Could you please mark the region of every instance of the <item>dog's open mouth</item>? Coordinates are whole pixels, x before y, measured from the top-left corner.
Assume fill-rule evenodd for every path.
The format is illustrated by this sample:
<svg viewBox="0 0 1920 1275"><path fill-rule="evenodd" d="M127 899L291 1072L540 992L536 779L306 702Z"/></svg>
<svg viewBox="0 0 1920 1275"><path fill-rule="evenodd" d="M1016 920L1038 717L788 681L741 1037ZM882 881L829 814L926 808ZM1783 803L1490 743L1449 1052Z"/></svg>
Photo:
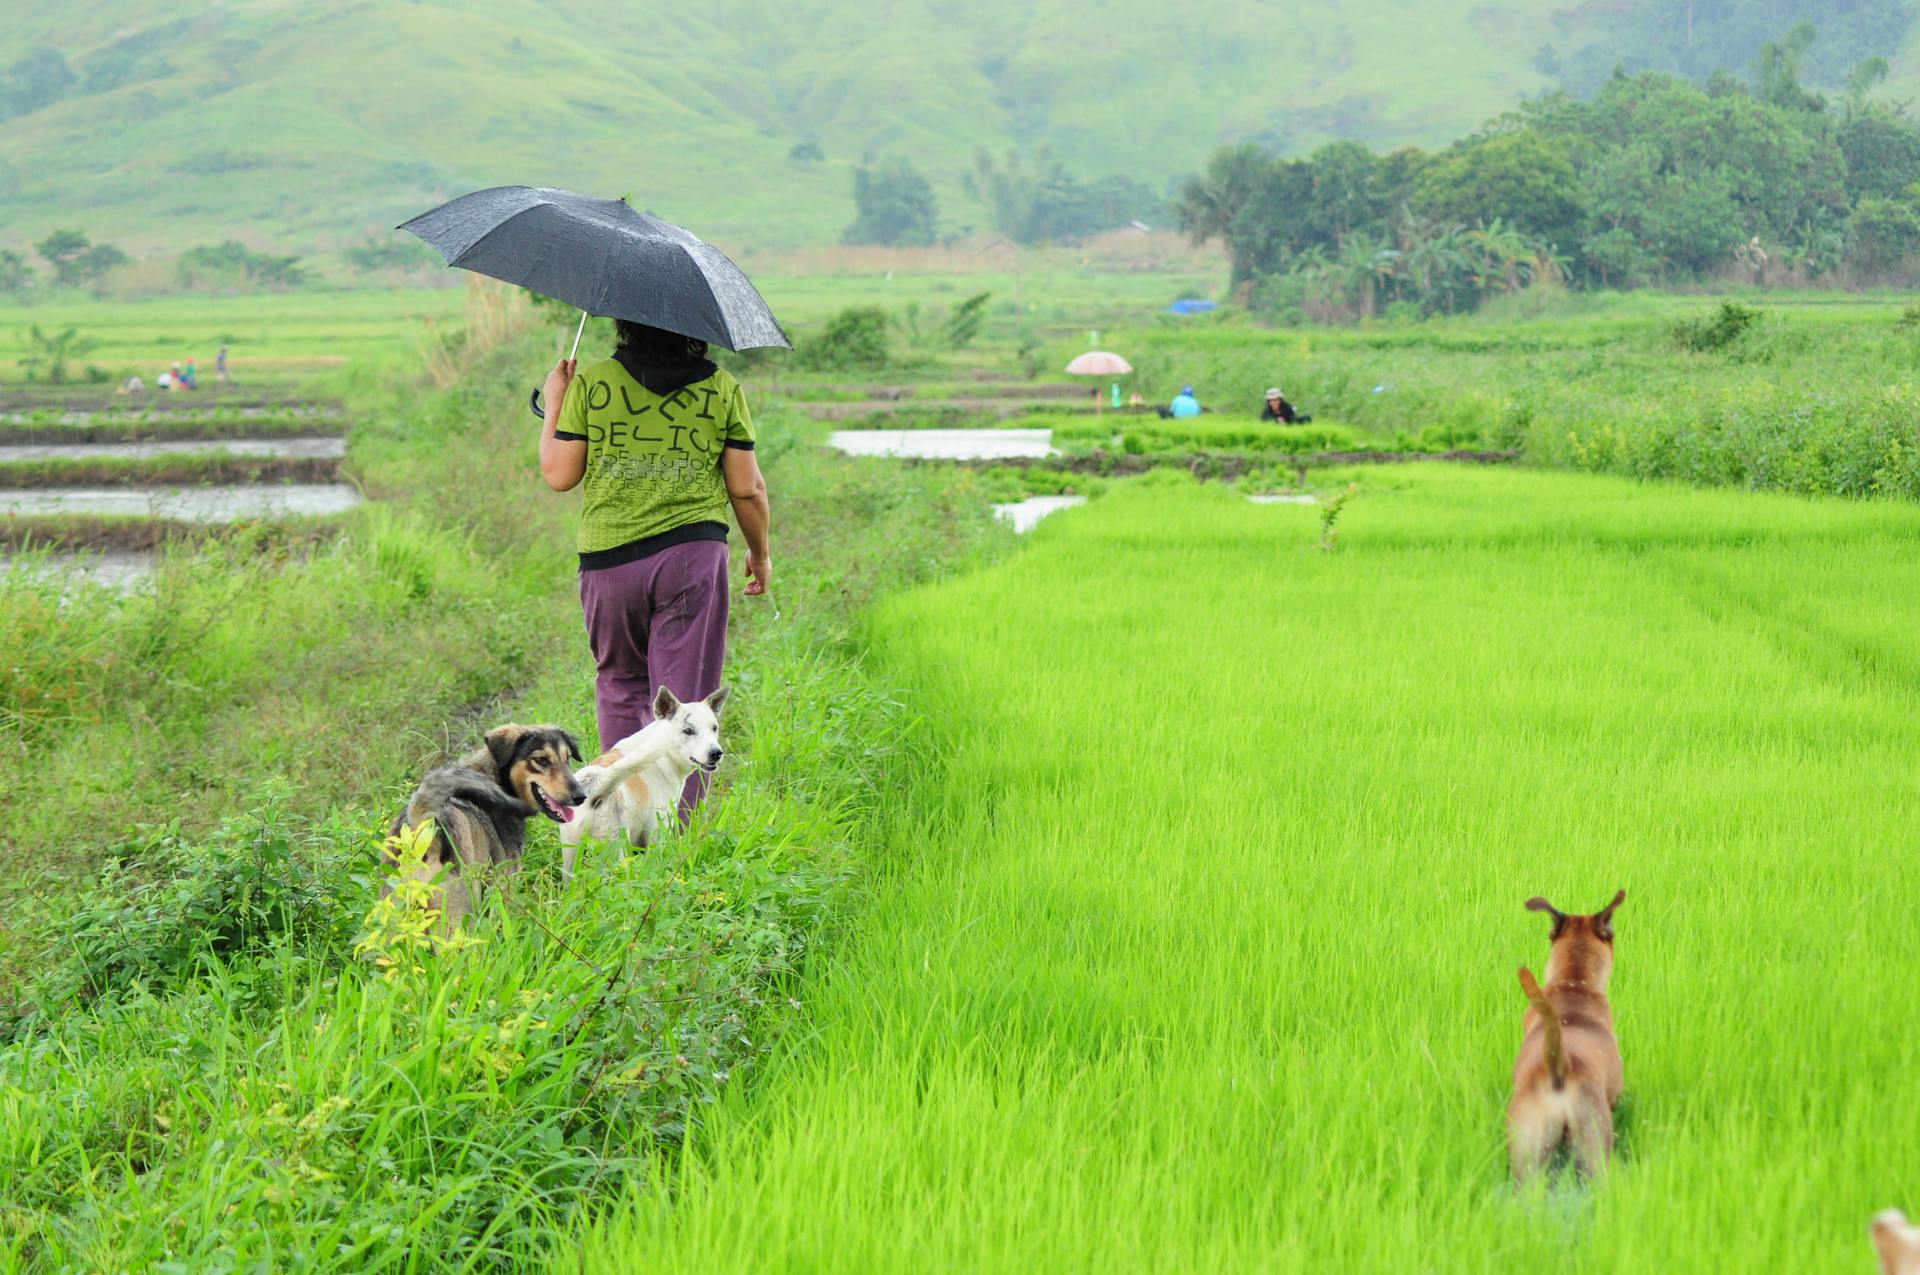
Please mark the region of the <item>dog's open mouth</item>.
<svg viewBox="0 0 1920 1275"><path fill-rule="evenodd" d="M707 761L698 763L698 768L708 774L712 774L716 772L719 765L719 761Z"/></svg>
<svg viewBox="0 0 1920 1275"><path fill-rule="evenodd" d="M566 823L571 821L574 816L573 807L561 805L555 802L536 784L530 785L536 807L549 819L557 823Z"/></svg>

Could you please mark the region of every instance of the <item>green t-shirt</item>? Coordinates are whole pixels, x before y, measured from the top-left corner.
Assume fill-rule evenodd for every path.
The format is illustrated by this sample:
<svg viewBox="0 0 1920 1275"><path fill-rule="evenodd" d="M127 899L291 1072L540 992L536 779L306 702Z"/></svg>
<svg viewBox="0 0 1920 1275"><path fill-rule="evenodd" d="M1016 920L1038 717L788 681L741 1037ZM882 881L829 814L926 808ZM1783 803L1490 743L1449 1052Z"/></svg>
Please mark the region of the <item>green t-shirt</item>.
<svg viewBox="0 0 1920 1275"><path fill-rule="evenodd" d="M722 369L664 396L647 390L614 358L581 368L569 389L555 431L556 438L584 440L588 446L579 541L583 566L612 565L589 558L662 537L687 538L687 530L724 535L729 504L720 463L724 447L753 448L754 432L745 398L734 376Z"/></svg>

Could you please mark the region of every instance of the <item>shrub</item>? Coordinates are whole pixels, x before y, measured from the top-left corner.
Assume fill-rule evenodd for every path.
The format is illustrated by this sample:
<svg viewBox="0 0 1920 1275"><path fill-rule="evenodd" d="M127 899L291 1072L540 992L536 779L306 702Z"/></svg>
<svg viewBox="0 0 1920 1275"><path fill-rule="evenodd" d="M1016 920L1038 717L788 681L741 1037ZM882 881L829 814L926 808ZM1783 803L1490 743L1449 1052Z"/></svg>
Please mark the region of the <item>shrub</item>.
<svg viewBox="0 0 1920 1275"><path fill-rule="evenodd" d="M881 308L872 306L855 306L844 309L830 319L819 334L803 343L800 353L802 365L813 370L869 370L885 368L890 357L887 316Z"/></svg>
<svg viewBox="0 0 1920 1275"><path fill-rule="evenodd" d="M307 271L299 265L296 256L278 256L251 250L237 240L229 240L217 245L200 246L181 255L177 270L178 280L183 287L207 286L232 287L244 284L283 288L297 287L307 281Z"/></svg>
<svg viewBox="0 0 1920 1275"><path fill-rule="evenodd" d="M1702 353L1723 351L1739 340L1760 318L1760 311L1730 300L1724 302L1710 315L1680 320L1674 324L1672 331L1675 343L1682 349Z"/></svg>

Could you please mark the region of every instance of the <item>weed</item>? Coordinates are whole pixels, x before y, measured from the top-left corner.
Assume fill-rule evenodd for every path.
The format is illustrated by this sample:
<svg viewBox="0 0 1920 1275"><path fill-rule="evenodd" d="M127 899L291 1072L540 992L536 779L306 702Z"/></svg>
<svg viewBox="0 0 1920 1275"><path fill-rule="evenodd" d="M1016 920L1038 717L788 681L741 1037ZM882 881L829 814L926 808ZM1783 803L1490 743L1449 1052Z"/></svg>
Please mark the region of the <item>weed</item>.
<svg viewBox="0 0 1920 1275"><path fill-rule="evenodd" d="M1347 504L1359 490L1357 484L1349 484L1338 494L1322 501L1319 510L1320 537L1317 546L1322 551L1331 552L1337 548L1337 524Z"/></svg>
<svg viewBox="0 0 1920 1275"><path fill-rule="evenodd" d="M1679 320L1673 326L1674 341L1679 348L1696 353L1711 353L1726 350L1741 338L1761 317L1757 309L1729 300L1724 302L1709 316Z"/></svg>

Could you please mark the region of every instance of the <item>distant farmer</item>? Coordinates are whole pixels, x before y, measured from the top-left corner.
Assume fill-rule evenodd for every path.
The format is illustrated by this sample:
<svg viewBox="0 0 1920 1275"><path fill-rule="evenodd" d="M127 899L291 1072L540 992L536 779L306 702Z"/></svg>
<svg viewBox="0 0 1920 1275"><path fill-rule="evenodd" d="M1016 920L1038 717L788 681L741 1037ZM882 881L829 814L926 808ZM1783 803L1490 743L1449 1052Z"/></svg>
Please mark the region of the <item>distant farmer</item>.
<svg viewBox="0 0 1920 1275"><path fill-rule="evenodd" d="M228 380L227 360L228 350L224 344L219 347L216 357L216 380L223 383Z"/></svg>
<svg viewBox="0 0 1920 1275"><path fill-rule="evenodd" d="M1188 419L1198 417L1202 410L1191 385L1184 385L1177 396L1173 398L1169 408L1169 415L1175 419Z"/></svg>
<svg viewBox="0 0 1920 1275"><path fill-rule="evenodd" d="M195 360L191 357L186 360L184 370L180 377L188 389L197 389L198 385L197 378L197 369Z"/></svg>
<svg viewBox="0 0 1920 1275"><path fill-rule="evenodd" d="M1266 390L1265 401L1261 415L1261 420L1287 424L1303 424L1312 421L1311 415L1299 414L1295 408L1283 395L1281 389L1274 387Z"/></svg>
<svg viewBox="0 0 1920 1275"><path fill-rule="evenodd" d="M704 699L722 685L728 617L728 507L747 545L747 595L765 594L770 574L769 501L754 450L754 429L746 401L735 378L706 358L707 343L660 329L616 319L617 346L611 357L580 369L563 358L547 379L539 456L542 478L556 492L585 484L578 541L580 593L590 647L597 666L596 721L603 751L652 722L654 693L663 684L684 702ZM707 775L696 771L681 794L682 820L706 793Z"/></svg>

